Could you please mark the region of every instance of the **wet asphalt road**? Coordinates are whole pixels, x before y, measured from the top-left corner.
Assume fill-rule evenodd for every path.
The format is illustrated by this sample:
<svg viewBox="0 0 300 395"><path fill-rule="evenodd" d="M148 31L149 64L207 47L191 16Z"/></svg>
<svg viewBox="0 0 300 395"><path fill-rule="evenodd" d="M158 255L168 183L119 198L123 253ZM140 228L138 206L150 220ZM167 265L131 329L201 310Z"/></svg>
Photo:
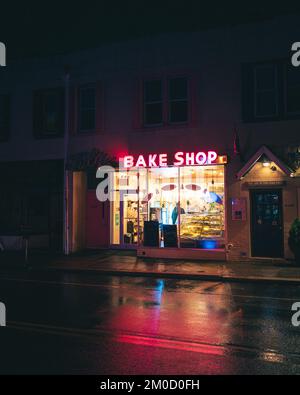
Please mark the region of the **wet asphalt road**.
<svg viewBox="0 0 300 395"><path fill-rule="evenodd" d="M293 327L291 323L291 305L300 299L300 286L266 285L239 283L221 283L167 279L114 277L78 274L0 272L0 301L6 303L7 315L7 328L0 328L0 373L27 374L277 374L281 373L300 374L300 327Z"/></svg>

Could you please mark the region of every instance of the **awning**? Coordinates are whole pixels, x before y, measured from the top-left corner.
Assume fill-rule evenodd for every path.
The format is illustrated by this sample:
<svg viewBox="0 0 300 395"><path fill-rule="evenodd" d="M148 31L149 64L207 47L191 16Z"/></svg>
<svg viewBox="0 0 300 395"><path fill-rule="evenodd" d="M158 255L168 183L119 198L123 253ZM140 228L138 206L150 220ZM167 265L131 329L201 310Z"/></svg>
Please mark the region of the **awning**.
<svg viewBox="0 0 300 395"><path fill-rule="evenodd" d="M242 179L253 167L262 157L266 157L271 161L275 163L287 176L292 177L293 177L294 173L292 169L281 160L267 147L263 145L247 162L240 170L237 174L237 179Z"/></svg>

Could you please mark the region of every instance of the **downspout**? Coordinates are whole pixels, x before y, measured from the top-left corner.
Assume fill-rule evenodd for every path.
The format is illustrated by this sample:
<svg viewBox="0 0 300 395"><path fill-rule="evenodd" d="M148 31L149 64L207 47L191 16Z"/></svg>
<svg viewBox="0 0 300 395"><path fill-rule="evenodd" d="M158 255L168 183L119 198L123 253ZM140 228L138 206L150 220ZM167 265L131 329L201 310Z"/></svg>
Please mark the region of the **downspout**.
<svg viewBox="0 0 300 395"><path fill-rule="evenodd" d="M67 167L69 146L69 87L70 73L68 67L65 67L64 79L65 91L65 105L64 140L64 194L63 198L64 234L64 254L69 256L70 250L70 237L69 233L70 227L70 221L68 209L69 209L68 201L69 193L69 184L68 180L69 180Z"/></svg>

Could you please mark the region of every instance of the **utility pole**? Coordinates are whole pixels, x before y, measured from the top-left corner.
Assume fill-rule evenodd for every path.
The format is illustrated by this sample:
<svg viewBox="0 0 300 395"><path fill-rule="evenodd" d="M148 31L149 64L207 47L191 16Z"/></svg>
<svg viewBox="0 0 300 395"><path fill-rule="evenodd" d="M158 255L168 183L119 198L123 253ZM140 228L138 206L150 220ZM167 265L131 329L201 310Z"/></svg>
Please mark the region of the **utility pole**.
<svg viewBox="0 0 300 395"><path fill-rule="evenodd" d="M65 65L64 74L65 96L65 105L64 140L64 185L63 208L63 216L64 222L63 220L64 232L64 254L69 256L70 250L70 240L69 229L70 229L69 206L68 202L69 196L69 176L67 168L69 147L69 91L70 71L69 67Z"/></svg>

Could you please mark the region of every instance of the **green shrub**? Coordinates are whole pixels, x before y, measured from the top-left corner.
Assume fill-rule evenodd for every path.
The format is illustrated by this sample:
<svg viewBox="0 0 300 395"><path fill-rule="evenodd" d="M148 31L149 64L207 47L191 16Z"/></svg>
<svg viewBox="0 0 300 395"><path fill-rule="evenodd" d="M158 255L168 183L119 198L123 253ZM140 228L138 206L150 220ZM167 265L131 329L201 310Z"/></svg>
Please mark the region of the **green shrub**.
<svg viewBox="0 0 300 395"><path fill-rule="evenodd" d="M296 218L293 223L290 230L289 235L288 243L291 250L294 254L296 259L296 261L300 263L300 219Z"/></svg>

